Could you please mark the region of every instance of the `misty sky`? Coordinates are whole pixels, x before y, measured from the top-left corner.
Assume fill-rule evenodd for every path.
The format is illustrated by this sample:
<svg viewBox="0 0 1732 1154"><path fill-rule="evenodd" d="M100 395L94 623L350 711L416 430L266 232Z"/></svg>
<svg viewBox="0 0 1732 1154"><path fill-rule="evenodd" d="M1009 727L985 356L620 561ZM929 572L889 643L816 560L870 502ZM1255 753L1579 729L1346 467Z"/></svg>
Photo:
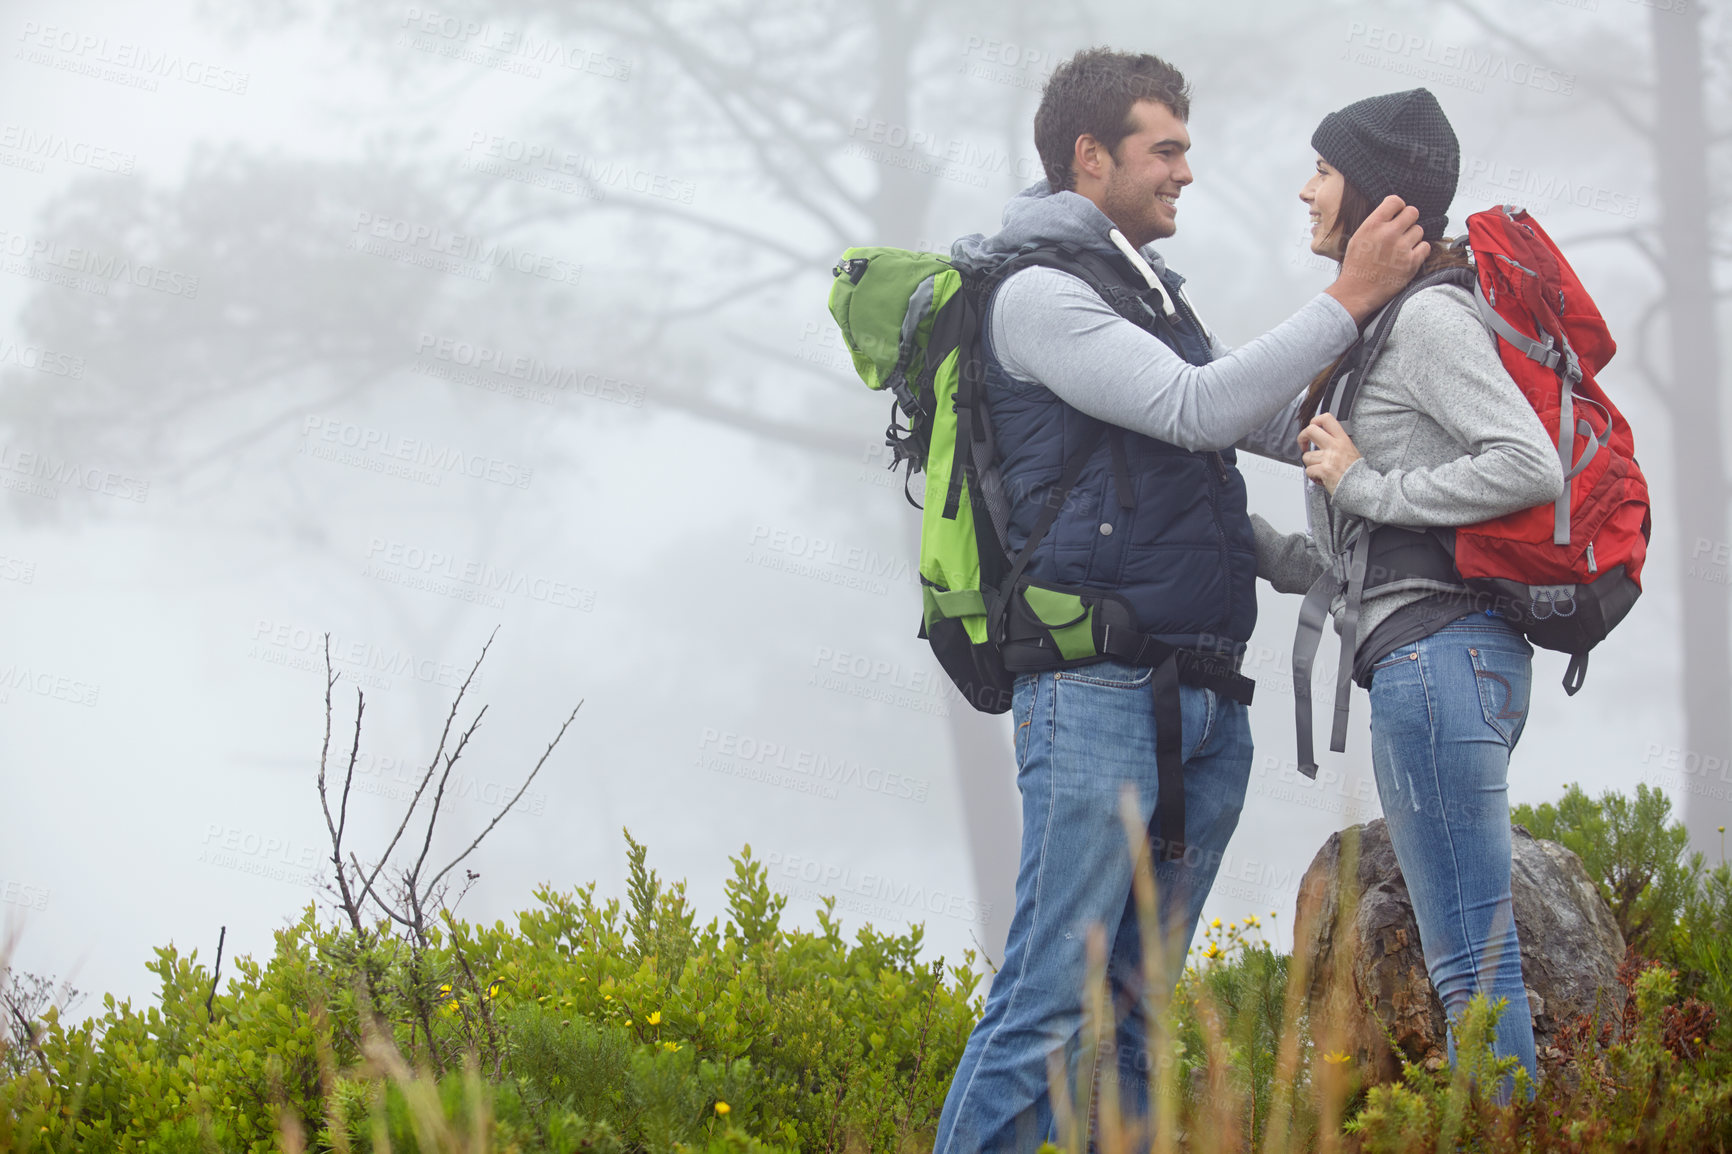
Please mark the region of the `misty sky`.
<svg viewBox="0 0 1732 1154"><path fill-rule="evenodd" d="M1684 582L1727 588L1726 527L1684 559L1663 512L1675 484L1659 333L1645 374L1637 334L1659 281L1625 234L1659 223L1654 157L1617 108L1646 109L1648 8L1631 0L1501 3L1572 66L1525 54L1450 4L932 4L902 57L874 57L875 22L862 5L791 6L733 23L718 5L674 6L660 45L608 5L560 24L528 0L489 7L260 3L252 11L75 0L0 5L0 809L0 910L19 968L139 998L154 945L266 954L271 931L321 895L330 847L314 786L324 726L324 633L338 658L334 747L347 751L357 685L367 696L354 803L360 856L383 845L470 664L498 631L460 718L487 706L434 842L449 857L497 813L579 699L579 715L527 794L468 864L481 875L459 912L490 921L529 907L540 883L624 896L625 825L708 918L722 913L729 858L749 842L802 926L831 892L846 928L924 923L931 954L1002 950L1011 877L976 878L952 733L996 753L1001 798L1015 789L1006 718L968 719L916 631L915 523L881 450L888 404L855 379L825 308L830 264L845 243L932 247L996 226L1004 200L1039 174L1030 126L1042 79L1057 61L1090 42L1162 53L1192 78L1193 184L1163 251L1212 329L1229 345L1251 339L1304 303L1332 274L1303 245L1310 130L1326 111L1361 97L1427 83L1453 119L1464 171L1451 221L1504 199L1527 205L1565 247L1624 347L1601 380L1632 423L1658 511L1645 597L1596 654L1582 694L1562 693L1563 655L1538 654L1531 717L1509 777L1512 802L1553 801L1565 786L1731 789L1684 740L1677 649ZM1279 913L1272 936L1286 945L1299 875L1330 832L1377 815L1360 691L1351 743L1313 784L1294 773L1289 649L1297 603L1263 586L1247 671L1259 681L1251 794L1205 917ZM1247 458L1252 507L1288 529L1303 525L1298 470ZM909 98L895 108L872 85L899 69ZM1703 34L1725 61L1725 11L1711 11ZM701 46L715 67L695 72L675 44ZM791 126L754 151L735 133Z"/></svg>

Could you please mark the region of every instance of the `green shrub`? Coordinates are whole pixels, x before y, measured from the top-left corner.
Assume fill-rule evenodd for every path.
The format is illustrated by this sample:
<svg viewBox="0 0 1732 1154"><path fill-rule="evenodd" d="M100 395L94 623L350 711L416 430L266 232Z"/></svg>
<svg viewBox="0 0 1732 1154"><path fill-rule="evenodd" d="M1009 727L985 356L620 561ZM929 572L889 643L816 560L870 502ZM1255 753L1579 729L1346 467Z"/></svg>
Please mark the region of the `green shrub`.
<svg viewBox="0 0 1732 1154"><path fill-rule="evenodd" d="M1694 896L1702 868L1701 855L1687 852L1688 834L1681 822L1670 822L1671 801L1662 791L1638 783L1634 800L1609 790L1595 802L1576 784L1570 784L1559 803L1512 807L1512 822L1525 826L1535 837L1557 841L1580 857L1611 909L1628 946L1649 957L1670 958L1674 949L1673 933L1679 917Z"/></svg>
<svg viewBox="0 0 1732 1154"><path fill-rule="evenodd" d="M0 1085L0 1148L49 1150L276 1151L284 1130L305 1135L315 1148L422 1149L430 1139L417 1109L469 1128L484 1112L488 1131L523 1149L864 1149L894 1151L929 1145L951 1076L979 1010L971 969L921 961L922 928L889 935L864 926L849 944L826 902L816 934L779 927L782 904L748 847L734 861L727 923L698 925L681 883L664 887L629 834L629 906L594 899L594 884L568 893L544 888L513 928L445 921L427 931L427 946L318 926L313 909L276 935L274 955L262 965L245 957L206 1013L213 975L191 955L160 948L150 967L161 979L158 1004L142 1012L109 997L99 1015L70 1028L48 1010L32 1061Z"/></svg>

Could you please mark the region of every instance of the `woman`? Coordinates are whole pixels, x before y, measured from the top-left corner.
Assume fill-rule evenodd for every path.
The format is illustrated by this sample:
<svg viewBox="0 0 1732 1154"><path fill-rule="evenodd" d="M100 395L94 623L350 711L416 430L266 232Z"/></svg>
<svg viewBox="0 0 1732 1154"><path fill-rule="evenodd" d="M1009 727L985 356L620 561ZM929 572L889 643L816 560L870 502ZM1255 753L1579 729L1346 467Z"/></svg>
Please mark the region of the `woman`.
<svg viewBox="0 0 1732 1154"><path fill-rule="evenodd" d="M1454 1061L1454 1023L1475 993L1508 1001L1496 1027L1495 1053L1515 1058L1537 1078L1532 1028L1511 904L1507 764L1525 723L1531 680L1531 648L1519 631L1461 594L1370 588L1364 597L1353 658L1355 678L1370 690L1373 767L1388 830L1411 896L1429 973L1451 1022L1449 1050ZM1302 592L1365 524L1426 528L1469 524L1555 500L1564 485L1556 451L1533 408L1504 369L1467 289L1440 284L1414 294L1400 311L1382 353L1365 374L1352 412L1353 437L1330 412L1317 413L1328 371L1315 380L1298 413L1310 533L1283 536L1256 516L1260 574L1282 592ZM1445 241L1442 230L1458 176L1459 154L1454 133L1431 93L1419 89L1362 100L1326 117L1313 136L1318 170L1299 194L1312 213L1311 251L1340 261L1346 239L1384 196L1393 193L1419 208L1430 252L1420 274L1471 263L1463 241Z"/></svg>

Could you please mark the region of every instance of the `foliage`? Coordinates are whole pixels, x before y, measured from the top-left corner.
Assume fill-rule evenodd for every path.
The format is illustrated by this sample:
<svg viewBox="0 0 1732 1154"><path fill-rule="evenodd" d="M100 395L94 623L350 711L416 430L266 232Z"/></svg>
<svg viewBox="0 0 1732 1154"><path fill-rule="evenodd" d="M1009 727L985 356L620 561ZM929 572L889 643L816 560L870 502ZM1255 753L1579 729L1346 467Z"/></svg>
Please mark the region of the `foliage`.
<svg viewBox="0 0 1732 1154"><path fill-rule="evenodd" d="M826 901L815 932L781 928L783 905L748 846L733 861L725 919L700 924L682 882L665 883L649 865L647 848L628 833L625 900L543 887L514 926L468 924L443 911L416 936L379 925L319 924L312 907L278 933L270 959L239 958L222 989L194 954L161 947L149 964L160 993L146 1009L106 996L100 1014L72 1023L44 980L12 975L0 1048L0 1149L37 1151L557 1151L776 1154L787 1151L929 1150L949 1082L981 1009L972 968L921 960L922 929L885 935L866 925L848 942ZM1543 1151L1722 1149L1732 1144L1732 958L1732 869L1689 858L1661 794L1590 799L1573 786L1559 803L1517 813L1532 830L1575 843L1635 937L1665 962L1630 954L1618 977L1630 993L1617 1020L1570 1022L1554 1039L1563 1054L1529 1100L1519 1071L1514 1105L1500 1106L1487 1091L1513 1074L1489 1047L1497 1009L1478 999L1459 1026L1454 1069L1405 1068L1399 1083L1364 1088L1349 1056L1314 1041L1302 1011L1309 966L1262 941L1262 919L1207 924L1172 997L1152 1004L1158 1128L1112 1114L1117 1097L1098 1090L1100 1148L1226 1151L1469 1149Z"/></svg>
<svg viewBox="0 0 1732 1154"><path fill-rule="evenodd" d="M1557 841L1580 857L1611 909L1627 945L1649 956L1668 957L1673 947L1673 929L1681 912L1694 896L1702 867L1701 855L1687 853L1688 835L1681 822L1669 822L1672 801L1662 791L1638 783L1634 800L1609 790L1595 802L1576 784L1570 784L1558 803L1512 806L1512 821L1525 826L1535 837Z"/></svg>
<svg viewBox="0 0 1732 1154"><path fill-rule="evenodd" d="M1677 973L1662 966L1631 961L1621 976L1630 990L1629 1012L1603 1048L1591 1045L1574 1053L1569 1077L1551 1077L1530 1100L1526 1075L1513 1058L1495 1059L1490 1041L1497 1010L1477 994L1460 1023L1457 1066L1439 1076L1407 1063L1402 1082L1371 1088L1363 1110L1344 1127L1360 1139L1365 1154L1431 1149L1558 1151L1572 1154L1724 1149L1732 1140L1732 1082L1725 1052L1709 1053L1707 1042L1678 1029L1703 1007L1678 1003ZM1513 1071L1516 1090L1513 1105L1497 1107L1484 1091Z"/></svg>
<svg viewBox="0 0 1732 1154"><path fill-rule="evenodd" d="M263 965L245 957L206 1013L213 977L195 956L162 947L149 967L161 980L159 1004L142 1010L108 996L100 1015L74 1026L46 1009L32 1053L0 1087L0 1150L269 1151L296 1133L316 1149L446 1149L440 1125L471 1136L454 1148L619 1151L833 1149L903 1150L930 1143L948 1083L979 1010L971 967L921 962L922 928L886 935L866 926L848 943L827 902L816 933L779 928L781 904L748 847L734 861L727 926L697 924L680 884L663 887L630 836L630 906L595 900L593 884L572 892L538 891L539 907L519 915L517 927L468 925L447 915L422 950L382 936L317 925L312 907L277 935L274 955Z"/></svg>

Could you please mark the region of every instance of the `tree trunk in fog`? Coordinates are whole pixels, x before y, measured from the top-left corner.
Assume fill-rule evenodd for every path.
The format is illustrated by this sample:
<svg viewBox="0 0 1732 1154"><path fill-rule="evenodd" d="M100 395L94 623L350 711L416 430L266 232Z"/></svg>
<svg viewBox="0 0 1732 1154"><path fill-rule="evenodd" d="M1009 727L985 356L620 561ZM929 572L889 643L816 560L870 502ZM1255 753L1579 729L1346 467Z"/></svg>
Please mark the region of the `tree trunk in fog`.
<svg viewBox="0 0 1732 1154"><path fill-rule="evenodd" d="M951 700L946 722L979 908L990 913L976 929L976 937L994 969L1001 961L1013 904L1021 827L1012 751L1004 736L1004 720L977 712L961 700ZM871 204L872 234L851 243L911 246L925 234L934 191L933 176L894 166L883 166L882 178ZM872 114L890 124L909 124L910 57L919 33L919 20L902 20L879 9L875 11L878 50L877 97ZM919 556L919 520L915 520L908 531L913 556ZM911 632L918 626L918 607L911 604L908 616Z"/></svg>
<svg viewBox="0 0 1732 1154"><path fill-rule="evenodd" d="M1729 668L1728 566L1713 559L1727 540L1728 480L1722 443L1721 372L1711 269L1708 151L1711 144L1705 120L1699 5L1684 11L1655 7L1650 12L1657 91L1654 143L1661 218L1663 292L1669 327L1671 446L1677 486L1670 516L1662 505L1658 536L1674 541L1680 577L1682 695L1685 719L1685 765L1703 766L1700 777L1685 777L1684 814L1693 847L1717 855L1720 842L1714 828L1728 823L1732 805L1714 796L1732 755L1732 672ZM1719 759L1719 772L1707 774L1708 758Z"/></svg>

